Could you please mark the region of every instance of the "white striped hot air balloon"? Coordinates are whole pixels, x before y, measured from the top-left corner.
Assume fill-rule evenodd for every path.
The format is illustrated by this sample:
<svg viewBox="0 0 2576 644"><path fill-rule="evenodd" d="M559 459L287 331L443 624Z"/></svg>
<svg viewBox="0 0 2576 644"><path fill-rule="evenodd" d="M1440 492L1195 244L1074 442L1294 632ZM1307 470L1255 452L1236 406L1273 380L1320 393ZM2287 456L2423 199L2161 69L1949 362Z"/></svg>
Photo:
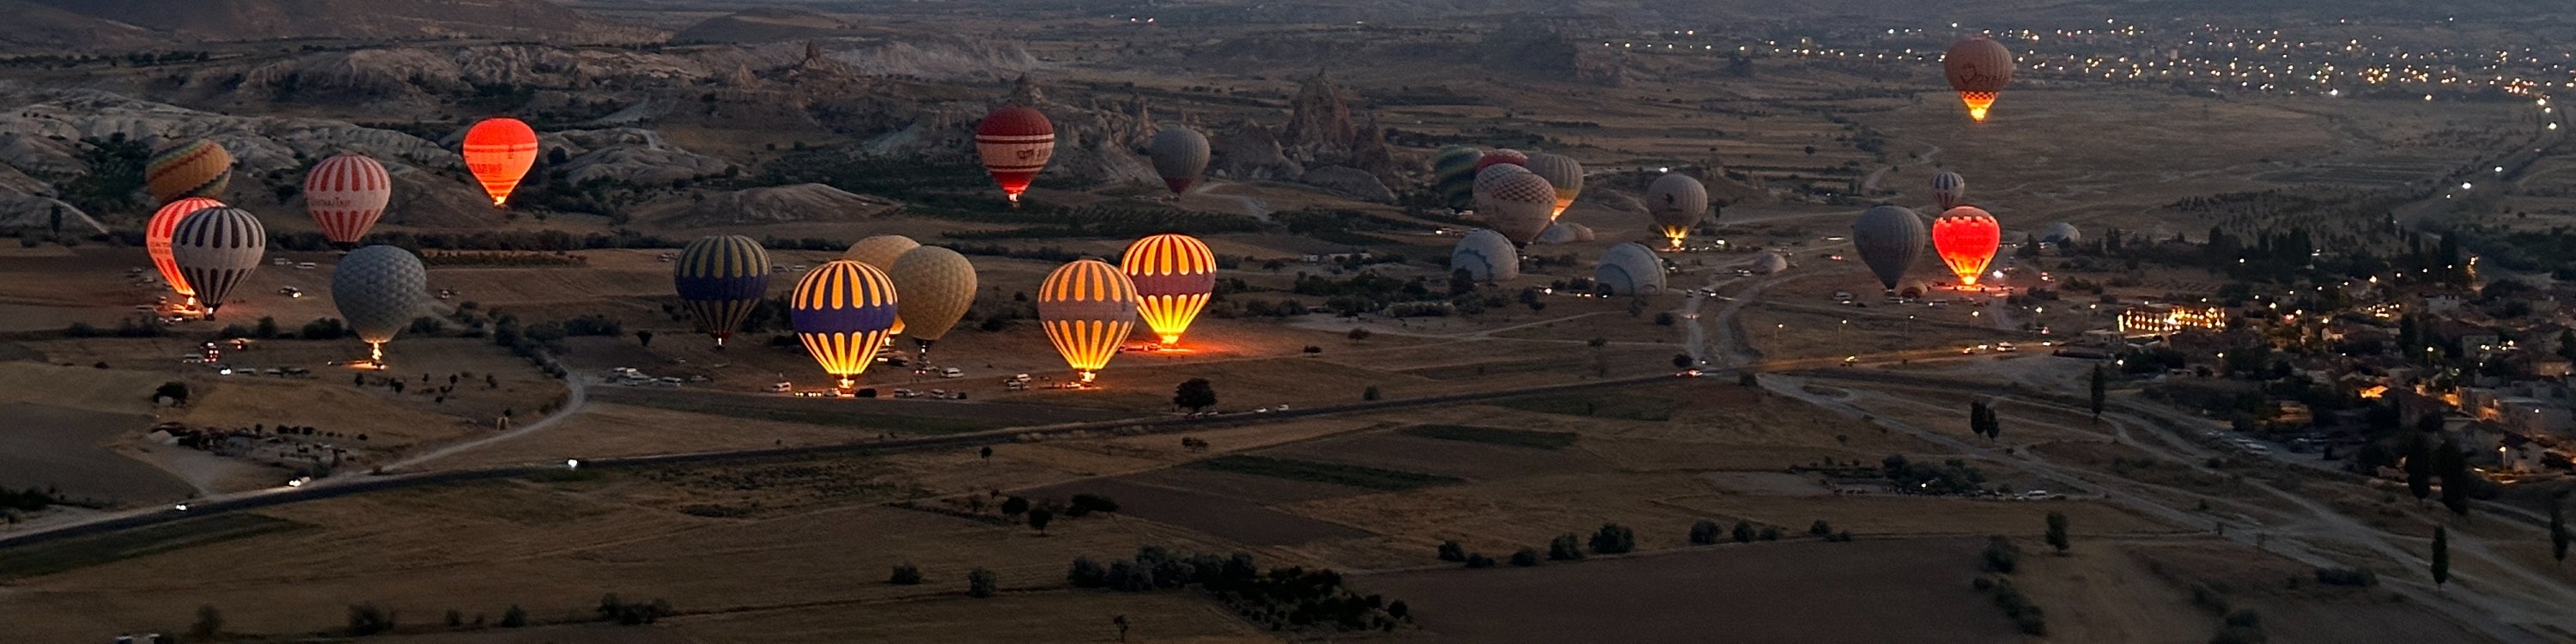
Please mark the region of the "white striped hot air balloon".
<svg viewBox="0 0 2576 644"><path fill-rule="evenodd" d="M356 244L380 218L389 203L391 195L391 180L385 168L371 157L355 154L341 154L321 161L309 172L304 183L304 194L308 211L327 239L344 247Z"/></svg>
<svg viewBox="0 0 2576 644"><path fill-rule="evenodd" d="M220 207L201 210L184 218L175 229L172 240L173 260L203 306L207 319L212 319L230 292L259 266L265 252L266 232L256 216L239 208Z"/></svg>
<svg viewBox="0 0 2576 644"><path fill-rule="evenodd" d="M1946 171L1936 174L1931 181L1937 207L1944 211L1963 205L1967 183L1959 173Z"/></svg>

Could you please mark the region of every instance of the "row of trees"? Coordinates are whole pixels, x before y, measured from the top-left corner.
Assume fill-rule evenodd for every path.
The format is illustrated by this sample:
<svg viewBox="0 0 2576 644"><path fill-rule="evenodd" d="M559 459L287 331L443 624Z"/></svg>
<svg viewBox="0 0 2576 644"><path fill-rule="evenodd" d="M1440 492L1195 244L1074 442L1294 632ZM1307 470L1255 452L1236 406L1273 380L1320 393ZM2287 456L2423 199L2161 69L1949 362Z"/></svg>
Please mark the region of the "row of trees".
<svg viewBox="0 0 2576 644"><path fill-rule="evenodd" d="M1246 619L1279 630L1347 632L1369 630L1392 631L1412 620L1404 601L1389 601L1379 594L1361 595L1347 588L1339 574L1329 570L1309 570L1299 567L1272 569L1264 573L1249 553L1237 552L1223 557L1210 553L1179 554L1157 545L1141 546L1133 557L1103 565L1088 557L1075 558L1068 570L1067 581L1075 587L1132 592L1148 592L1198 588L1229 606Z"/></svg>

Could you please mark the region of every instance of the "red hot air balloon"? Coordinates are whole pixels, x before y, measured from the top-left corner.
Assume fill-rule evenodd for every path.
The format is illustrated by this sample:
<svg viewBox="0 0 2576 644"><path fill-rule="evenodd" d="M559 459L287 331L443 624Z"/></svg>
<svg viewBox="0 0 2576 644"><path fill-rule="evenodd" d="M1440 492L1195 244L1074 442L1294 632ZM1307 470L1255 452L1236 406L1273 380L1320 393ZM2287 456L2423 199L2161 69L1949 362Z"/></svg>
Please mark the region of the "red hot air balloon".
<svg viewBox="0 0 2576 644"><path fill-rule="evenodd" d="M355 154L341 154L322 161L309 172L303 185L309 213L330 241L346 246L355 244L378 220L389 203L391 192L390 178L383 166L369 157Z"/></svg>
<svg viewBox="0 0 2576 644"><path fill-rule="evenodd" d="M1931 234L1936 252L1957 278L1961 286L1974 286L1997 252L2000 242L2000 224L1988 213L1980 208L1962 206L1948 211L1933 222Z"/></svg>
<svg viewBox="0 0 2576 644"><path fill-rule="evenodd" d="M174 259L171 240L182 219L200 210L225 207L222 202L210 198L190 197L172 202L160 208L147 223L146 240L147 253L167 285L191 306L195 305L195 293L184 277Z"/></svg>
<svg viewBox="0 0 2576 644"><path fill-rule="evenodd" d="M1007 107L992 112L980 124L975 139L978 153L986 168L1015 206L1030 183L1050 161L1055 138L1051 122L1040 111L1027 107Z"/></svg>
<svg viewBox="0 0 2576 644"><path fill-rule="evenodd" d="M2007 47L1993 40L1980 36L1957 42L1944 54L1943 63L1946 77L1966 105L1973 120L1983 123L1991 105L2008 82L2016 64L2013 54Z"/></svg>
<svg viewBox="0 0 2576 644"><path fill-rule="evenodd" d="M1473 168L1479 172L1494 165L1503 164L1526 167L1529 157L1524 153L1510 149L1497 149L1484 152Z"/></svg>
<svg viewBox="0 0 2576 644"><path fill-rule="evenodd" d="M462 145L462 155L470 172L476 177L496 207L501 207L538 158L539 142L536 133L525 123L513 118L493 118L478 123L469 130Z"/></svg>

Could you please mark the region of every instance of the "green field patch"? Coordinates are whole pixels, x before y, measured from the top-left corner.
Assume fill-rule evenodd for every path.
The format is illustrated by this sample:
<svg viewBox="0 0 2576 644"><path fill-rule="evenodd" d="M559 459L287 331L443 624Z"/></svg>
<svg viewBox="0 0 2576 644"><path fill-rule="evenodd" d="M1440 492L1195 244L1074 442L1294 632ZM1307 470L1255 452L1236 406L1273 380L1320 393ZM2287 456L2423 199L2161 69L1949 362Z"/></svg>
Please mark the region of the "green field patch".
<svg viewBox="0 0 2576 644"><path fill-rule="evenodd" d="M1398 430L1403 434L1434 439L1482 443L1543 450L1559 450L1574 444L1578 436L1570 432L1553 432L1456 425L1415 425Z"/></svg>
<svg viewBox="0 0 2576 644"><path fill-rule="evenodd" d="M1668 421L1681 404L1677 402L1631 395L1603 396L1566 394L1505 399L1494 404L1513 409L1543 413L1641 421Z"/></svg>
<svg viewBox="0 0 2576 644"><path fill-rule="evenodd" d="M246 538L309 528L308 524L248 513L229 513L0 550L0 579L35 577Z"/></svg>
<svg viewBox="0 0 2576 644"><path fill-rule="evenodd" d="M1189 463L1187 467L1198 469L1330 484L1385 491L1400 491L1440 485L1463 483L1464 479L1438 475L1351 465L1249 455L1230 455Z"/></svg>

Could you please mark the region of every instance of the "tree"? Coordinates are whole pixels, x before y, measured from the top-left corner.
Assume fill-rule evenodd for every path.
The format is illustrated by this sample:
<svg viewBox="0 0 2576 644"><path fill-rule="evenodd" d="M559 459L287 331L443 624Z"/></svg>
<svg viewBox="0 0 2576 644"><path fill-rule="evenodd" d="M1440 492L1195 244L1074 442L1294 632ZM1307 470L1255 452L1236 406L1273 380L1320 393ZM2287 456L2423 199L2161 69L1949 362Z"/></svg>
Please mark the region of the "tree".
<svg viewBox="0 0 2576 644"><path fill-rule="evenodd" d="M2108 377L2107 371L2097 363L2091 371L2089 387L2090 395L2090 411L2094 420L2098 421L2106 406Z"/></svg>
<svg viewBox="0 0 2576 644"><path fill-rule="evenodd" d="M1671 362L1676 369L1689 369L1696 361L1687 354L1675 354L1671 360Z"/></svg>
<svg viewBox="0 0 2576 644"><path fill-rule="evenodd" d="M1581 543L1576 535L1572 533L1565 533L1551 540L1547 558L1551 560L1568 561L1575 561L1583 559L1585 555L1581 548Z"/></svg>
<svg viewBox="0 0 2576 644"><path fill-rule="evenodd" d="M2071 545L2068 532L2070 520L2063 512L2051 511L2046 516L2046 527L2045 542L2054 548L2061 555L2068 551Z"/></svg>
<svg viewBox="0 0 2576 644"><path fill-rule="evenodd" d="M2435 467L2439 470L2443 486L2441 497L2443 505L2457 516L2468 517L2470 507L2469 503L2471 489L2475 486L2475 475L2469 470L2464 453L2453 440L2445 439L2436 449Z"/></svg>
<svg viewBox="0 0 2576 644"><path fill-rule="evenodd" d="M1354 341L1360 341L1369 339L1373 334L1368 329L1357 327L1353 327L1346 335L1347 338Z"/></svg>
<svg viewBox="0 0 2576 644"><path fill-rule="evenodd" d="M1445 540L1437 547L1437 558L1442 561L1463 562L1466 558L1466 553L1461 544L1453 540Z"/></svg>
<svg viewBox="0 0 2576 644"><path fill-rule="evenodd" d="M649 348L655 334L648 330L638 330L633 333L641 346Z"/></svg>
<svg viewBox="0 0 2576 644"><path fill-rule="evenodd" d="M211 639L221 633L224 625L224 619L218 609L212 605L208 604L199 606L196 612L196 621L191 625L189 633L192 638L200 640Z"/></svg>
<svg viewBox="0 0 2576 644"><path fill-rule="evenodd" d="M275 338L280 332L280 328L275 318L264 316L258 320L253 332L255 337L262 339Z"/></svg>
<svg viewBox="0 0 2576 644"><path fill-rule="evenodd" d="M1972 433L1983 436L1991 440L1999 437L2000 429L1999 420L1992 408L1981 401L1972 401L1970 411L1970 421Z"/></svg>
<svg viewBox="0 0 2576 644"><path fill-rule="evenodd" d="M1740 543L1748 543L1754 540L1756 536L1756 529L1748 522L1739 521L1731 530L1731 538Z"/></svg>
<svg viewBox="0 0 2576 644"><path fill-rule="evenodd" d="M2421 503L2431 495L2433 457L2425 432L2408 432L2404 448L2404 468L2410 493ZM2427 415L2428 419L2439 422L2438 416Z"/></svg>
<svg viewBox="0 0 2576 644"><path fill-rule="evenodd" d="M979 567L972 570L968 575L968 596L976 598L988 598L996 594L998 589L998 580L996 574L987 569Z"/></svg>
<svg viewBox="0 0 2576 644"><path fill-rule="evenodd" d="M2437 525L2435 531L2431 545L2430 566L2430 572L2438 587L2446 584L2450 576L2450 557L2448 551L2447 527Z"/></svg>
<svg viewBox="0 0 2576 644"><path fill-rule="evenodd" d="M185 383L177 381L164 382L157 388L153 395L155 401L165 398L171 400L173 405L185 405L190 397L190 388Z"/></svg>
<svg viewBox="0 0 2576 644"><path fill-rule="evenodd" d="M2569 553L2572 537L2565 523L2563 508L2563 501L2553 500L2550 513L2550 527L2553 558L2562 565Z"/></svg>
<svg viewBox="0 0 2576 644"><path fill-rule="evenodd" d="M1635 547L1635 537L1632 529L1613 523L1605 523L1590 539L1588 544L1593 554L1621 554L1633 551Z"/></svg>
<svg viewBox="0 0 2576 644"><path fill-rule="evenodd" d="M1086 513L1095 512L1108 513L1117 512L1122 506L1113 499L1103 495L1088 493L1079 493L1072 496L1069 502L1071 509L1080 510Z"/></svg>
<svg viewBox="0 0 2576 644"><path fill-rule="evenodd" d="M1001 511L1007 516L1016 517L1030 510L1032 504L1026 499L1015 495L1006 499L1001 506Z"/></svg>
<svg viewBox="0 0 2576 644"><path fill-rule="evenodd" d="M518 628L527 625L528 614L521 606L514 604L509 606L497 625L506 628Z"/></svg>
<svg viewBox="0 0 2576 644"><path fill-rule="evenodd" d="M923 583L924 578L919 568L909 561L893 566L888 580L888 584L899 585L917 585Z"/></svg>
<svg viewBox="0 0 2576 644"><path fill-rule="evenodd" d="M1176 407L1187 408L1195 413L1217 404L1218 399L1211 382L1203 378L1193 378L1183 382L1176 388L1173 400Z"/></svg>
<svg viewBox="0 0 2576 644"><path fill-rule="evenodd" d="M392 630L397 626L396 615L393 611L384 610L370 603L348 605L347 622L348 632L354 636L370 635Z"/></svg>
<svg viewBox="0 0 2576 644"><path fill-rule="evenodd" d="M1073 586L1079 588L1096 588L1106 586L1108 582L1108 570L1088 557L1077 557L1070 566L1067 574L1068 582Z"/></svg>
<svg viewBox="0 0 2576 644"><path fill-rule="evenodd" d="M1517 567L1531 567L1541 564L1539 553L1533 548L1525 546L1515 551L1509 558L1510 563Z"/></svg>
<svg viewBox="0 0 2576 644"><path fill-rule="evenodd" d="M995 451L989 446L984 446L979 449L979 457L984 460L989 460Z"/></svg>
<svg viewBox="0 0 2576 644"><path fill-rule="evenodd" d="M1694 545L1709 545L1717 543L1719 539L1720 527L1713 521L1703 520L1694 523L1689 532L1688 541Z"/></svg>
<svg viewBox="0 0 2576 644"><path fill-rule="evenodd" d="M1129 621L1125 615L1121 614L1113 617L1112 623L1118 632L1119 641L1123 643L1128 640L1128 634L1130 627Z"/></svg>
<svg viewBox="0 0 2576 644"><path fill-rule="evenodd" d="M1370 385L1364 389L1362 397L1363 401L1377 401L1381 399L1382 395L1380 388L1374 385Z"/></svg>
<svg viewBox="0 0 2576 644"><path fill-rule="evenodd" d="M1029 510L1027 517L1028 524L1043 535L1046 531L1047 525L1051 523L1055 513L1047 508L1036 508Z"/></svg>

